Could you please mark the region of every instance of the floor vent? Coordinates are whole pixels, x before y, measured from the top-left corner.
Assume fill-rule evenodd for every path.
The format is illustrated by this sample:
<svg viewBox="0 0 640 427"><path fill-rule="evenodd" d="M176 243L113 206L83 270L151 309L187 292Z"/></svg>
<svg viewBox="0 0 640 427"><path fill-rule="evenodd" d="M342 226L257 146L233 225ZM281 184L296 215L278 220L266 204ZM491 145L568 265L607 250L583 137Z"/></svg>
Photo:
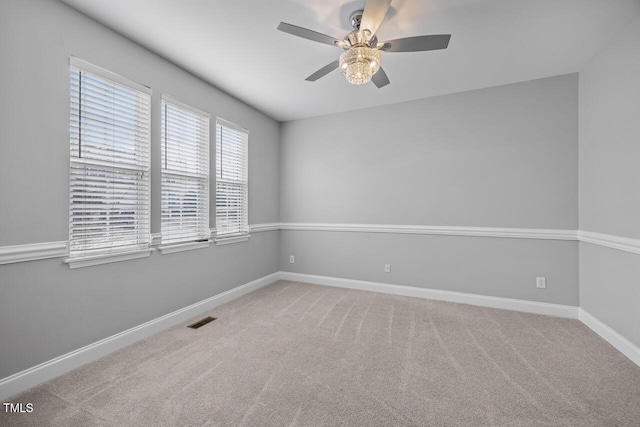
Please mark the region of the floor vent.
<svg viewBox="0 0 640 427"><path fill-rule="evenodd" d="M188 326L190 328L197 329L217 319L209 316L195 323Z"/></svg>

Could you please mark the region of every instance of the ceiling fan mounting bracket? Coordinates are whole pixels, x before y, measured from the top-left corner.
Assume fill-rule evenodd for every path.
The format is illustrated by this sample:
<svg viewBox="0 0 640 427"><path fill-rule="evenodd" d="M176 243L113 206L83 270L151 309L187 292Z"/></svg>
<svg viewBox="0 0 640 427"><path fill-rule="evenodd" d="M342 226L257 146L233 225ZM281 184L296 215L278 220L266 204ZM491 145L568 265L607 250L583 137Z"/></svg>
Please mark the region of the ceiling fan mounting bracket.
<svg viewBox="0 0 640 427"><path fill-rule="evenodd" d="M349 19L350 24L356 31L359 30L361 22L361 21L364 11L361 9L355 11L350 14Z"/></svg>

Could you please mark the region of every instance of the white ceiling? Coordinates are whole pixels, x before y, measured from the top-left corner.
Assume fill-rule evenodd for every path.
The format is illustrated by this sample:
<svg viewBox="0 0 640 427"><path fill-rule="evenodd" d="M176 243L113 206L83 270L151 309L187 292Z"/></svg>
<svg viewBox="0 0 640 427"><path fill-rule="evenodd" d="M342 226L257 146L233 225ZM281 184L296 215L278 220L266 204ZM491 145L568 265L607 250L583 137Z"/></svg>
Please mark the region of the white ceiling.
<svg viewBox="0 0 640 427"><path fill-rule="evenodd" d="M640 11L640 0L394 0L389 14L378 31L379 40L427 34L453 34L448 50L413 53L382 53L381 62L391 81L390 85L378 90L373 84L352 87L337 70L314 83L305 81L307 76L339 57L341 49L299 38L276 30L277 25L282 21L341 38L351 30L348 21L349 13L364 6L364 0L108 0L62 0L70 5L218 87L280 121L284 121L529 80L579 71L614 35Z"/></svg>

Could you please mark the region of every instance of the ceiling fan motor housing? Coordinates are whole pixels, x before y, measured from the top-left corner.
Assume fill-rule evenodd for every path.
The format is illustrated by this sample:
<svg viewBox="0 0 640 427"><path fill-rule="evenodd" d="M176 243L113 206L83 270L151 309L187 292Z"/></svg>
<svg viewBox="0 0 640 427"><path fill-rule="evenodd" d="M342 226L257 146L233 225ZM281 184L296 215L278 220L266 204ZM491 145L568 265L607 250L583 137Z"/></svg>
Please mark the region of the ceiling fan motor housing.
<svg viewBox="0 0 640 427"><path fill-rule="evenodd" d="M354 29L351 33L347 34L344 39L347 43L349 47L356 46L366 46L374 48L377 46L377 37L371 34L369 30L360 31L360 26L363 14L363 10L357 10L352 12L349 19L351 24Z"/></svg>
<svg viewBox="0 0 640 427"><path fill-rule="evenodd" d="M361 33L358 29L345 36L346 48L358 46L364 46L373 48L377 48L377 38L375 35L371 38L369 30L365 30Z"/></svg>

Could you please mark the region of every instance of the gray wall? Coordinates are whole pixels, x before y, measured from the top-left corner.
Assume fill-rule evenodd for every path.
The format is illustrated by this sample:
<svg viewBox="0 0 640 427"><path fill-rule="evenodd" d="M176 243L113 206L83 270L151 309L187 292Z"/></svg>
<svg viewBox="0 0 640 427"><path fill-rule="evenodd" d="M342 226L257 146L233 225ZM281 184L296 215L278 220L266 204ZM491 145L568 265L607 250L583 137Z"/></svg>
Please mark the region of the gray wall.
<svg viewBox="0 0 640 427"><path fill-rule="evenodd" d="M0 172L0 246L68 240L69 106L69 56L75 56L153 88L152 169L152 232L160 232L160 171L158 166L160 162L160 101L163 91L183 102L236 123L251 130L249 156L249 187L250 223L277 222L279 217L279 123L200 80L58 1L44 0L2 0L0 4ZM81 269L71 270L58 259L0 266L0 378L14 373L278 270L277 252L279 237L276 231L254 234L250 242L168 255L153 254L150 258Z"/></svg>
<svg viewBox="0 0 640 427"><path fill-rule="evenodd" d="M578 77L574 74L357 111L284 123L282 127L281 160L281 221L287 222L347 223L577 229L578 216ZM285 231L281 237L281 270L291 271L565 304L578 305L577 242L438 236L417 236L297 231ZM535 276L547 276L548 290L535 289ZM383 274L384 263L392 263L392 274ZM288 264L289 255L296 255L296 264Z"/></svg>
<svg viewBox="0 0 640 427"><path fill-rule="evenodd" d="M577 196L578 80L575 74L397 104L284 123L282 127L281 218L282 222L306 222L437 225L577 229Z"/></svg>
<svg viewBox="0 0 640 427"><path fill-rule="evenodd" d="M640 15L580 72L580 229L632 238L640 239L640 118ZM580 296L582 308L620 333L640 347L640 255L623 252L581 242L580 249Z"/></svg>
<svg viewBox="0 0 640 427"><path fill-rule="evenodd" d="M249 242L165 255L155 254L148 258L71 270L58 259L0 265L1 290L0 307L0 379L187 306L277 271L277 250L279 237L277 232L254 233Z"/></svg>
<svg viewBox="0 0 640 427"><path fill-rule="evenodd" d="M373 233L353 233L314 231L281 231L281 270L301 273L370 281L501 297L570 305L578 305L578 254L576 242L453 236L396 235ZM535 288L535 276L547 277L547 289L542 290ZM391 273L385 273L383 266L391 263ZM295 255L295 264L289 264L289 255Z"/></svg>

